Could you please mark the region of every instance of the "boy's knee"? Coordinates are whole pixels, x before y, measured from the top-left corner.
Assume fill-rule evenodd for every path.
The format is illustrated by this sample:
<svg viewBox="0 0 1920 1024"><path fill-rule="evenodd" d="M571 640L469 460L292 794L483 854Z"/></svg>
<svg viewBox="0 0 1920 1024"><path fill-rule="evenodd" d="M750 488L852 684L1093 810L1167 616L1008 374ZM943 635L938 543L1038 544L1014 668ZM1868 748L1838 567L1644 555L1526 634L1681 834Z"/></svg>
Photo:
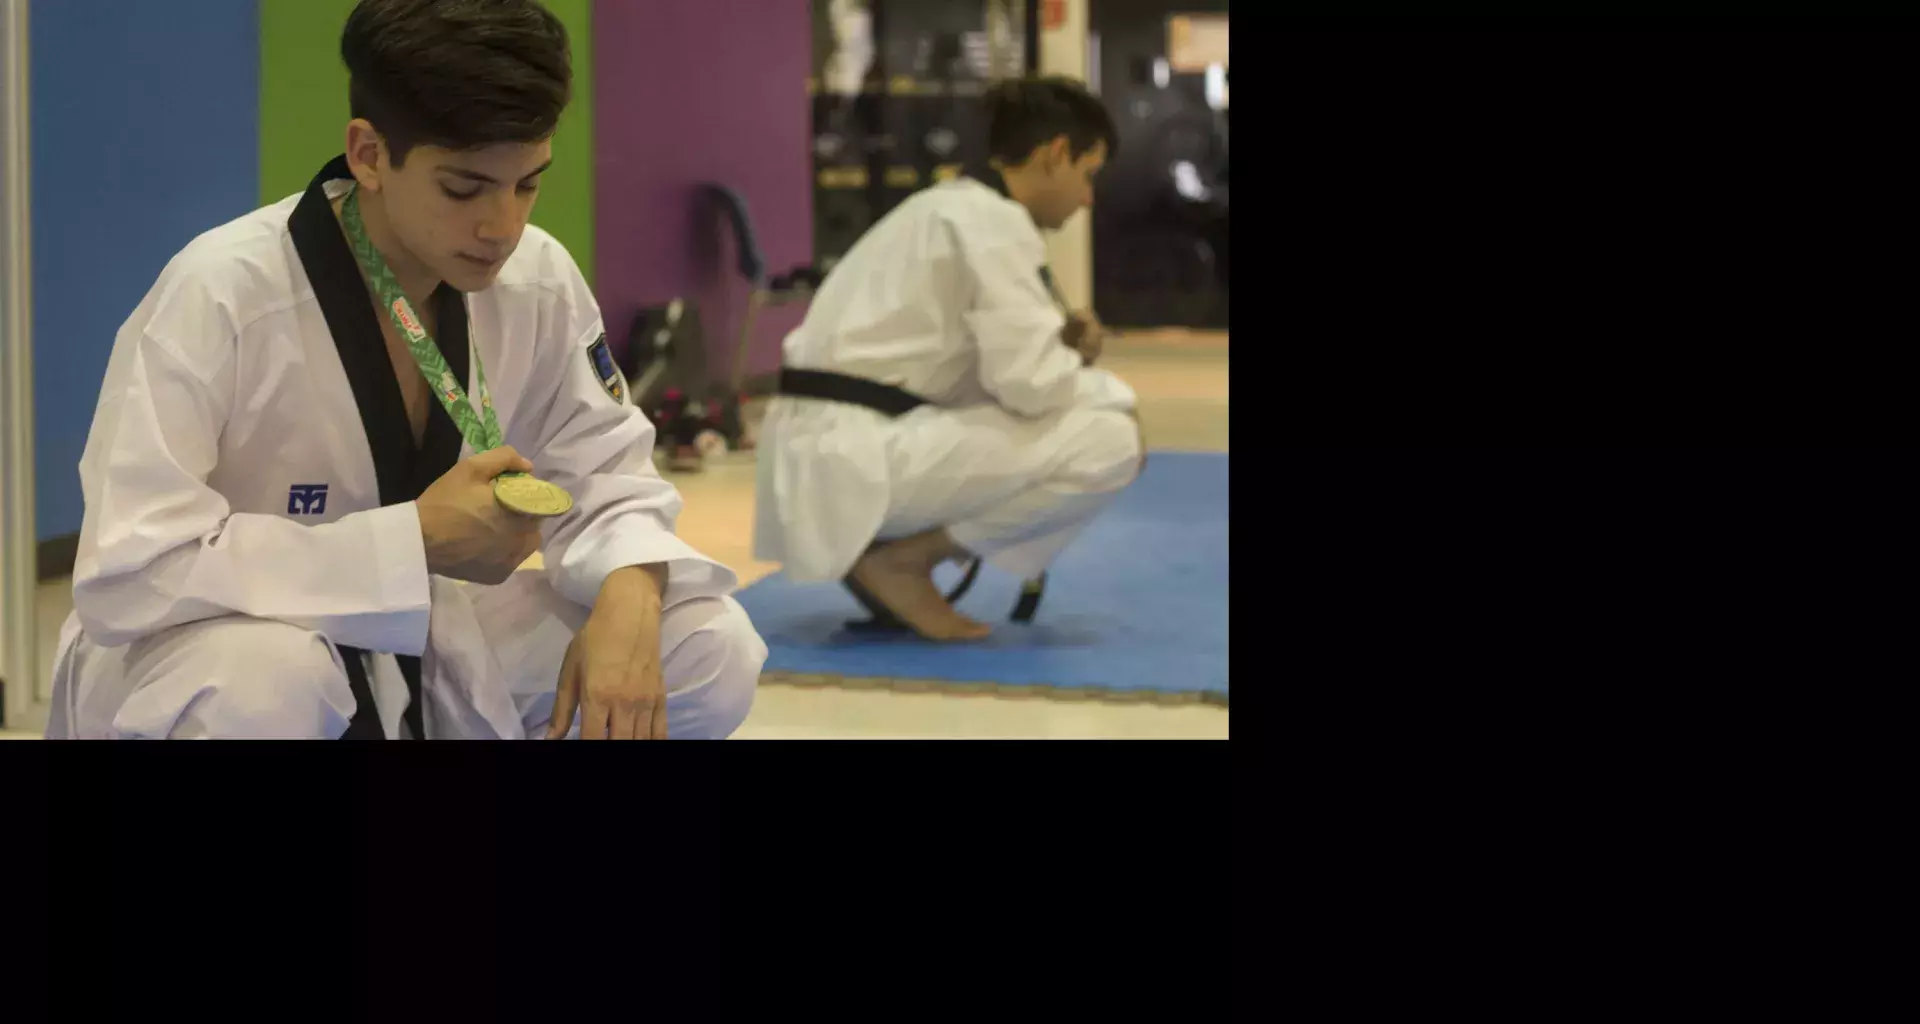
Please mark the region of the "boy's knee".
<svg viewBox="0 0 1920 1024"><path fill-rule="evenodd" d="M668 701L668 736L675 739L726 739L746 720L754 699L768 649L744 610L732 598L717 598L688 603L697 606L673 611L700 617L700 623L689 631L663 663Z"/></svg>
<svg viewBox="0 0 1920 1024"><path fill-rule="evenodd" d="M1128 413L1110 410L1095 410L1082 414L1077 444L1068 472L1093 491L1117 491L1127 486L1138 476L1143 466L1144 454L1143 438L1137 420Z"/></svg>
<svg viewBox="0 0 1920 1024"><path fill-rule="evenodd" d="M126 669L134 676L131 693L113 717L113 732L126 738L336 738L343 733L356 707L342 667L327 640L311 631L283 623L235 616L177 627L133 644L128 651Z"/></svg>

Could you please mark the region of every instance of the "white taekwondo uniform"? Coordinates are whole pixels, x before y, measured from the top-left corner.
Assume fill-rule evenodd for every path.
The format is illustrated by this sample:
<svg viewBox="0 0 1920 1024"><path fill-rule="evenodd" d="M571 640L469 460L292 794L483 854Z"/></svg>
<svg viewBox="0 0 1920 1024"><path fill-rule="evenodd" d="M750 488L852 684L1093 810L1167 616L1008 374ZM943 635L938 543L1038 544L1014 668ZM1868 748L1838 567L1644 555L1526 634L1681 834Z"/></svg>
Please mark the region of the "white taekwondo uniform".
<svg viewBox="0 0 1920 1024"><path fill-rule="evenodd" d="M86 508L74 576L74 611L61 632L48 737L526 738L544 735L564 652L611 570L640 564L667 563L661 643L671 738L725 737L745 718L767 650L731 594L736 576L673 535L682 499L651 465L654 428L628 401L593 296L568 252L547 233L530 225L492 287L467 295L440 288L438 344L452 371L476 394L470 351L479 355L506 441L576 500L575 510L543 525L544 575L525 571L494 588L429 575L414 499L470 450L440 404L432 404L424 440L417 448L371 297L331 206L350 176L338 157L300 194L201 235L175 257L117 335L81 467Z"/></svg>
<svg viewBox="0 0 1920 1024"><path fill-rule="evenodd" d="M1139 472L1142 454L1131 388L1104 369L1085 367L1079 354L1061 342L1067 319L1048 288L1044 239L1025 207L1008 197L999 174L986 170L920 191L869 229L828 276L801 325L783 341L783 366L791 370L826 371L896 388L918 407L892 413L860 404L857 387L838 400L797 396L785 381L760 430L755 557L781 562L788 576L801 582L843 578L870 544L944 526L956 542L996 567L1025 579L1036 576Z"/></svg>

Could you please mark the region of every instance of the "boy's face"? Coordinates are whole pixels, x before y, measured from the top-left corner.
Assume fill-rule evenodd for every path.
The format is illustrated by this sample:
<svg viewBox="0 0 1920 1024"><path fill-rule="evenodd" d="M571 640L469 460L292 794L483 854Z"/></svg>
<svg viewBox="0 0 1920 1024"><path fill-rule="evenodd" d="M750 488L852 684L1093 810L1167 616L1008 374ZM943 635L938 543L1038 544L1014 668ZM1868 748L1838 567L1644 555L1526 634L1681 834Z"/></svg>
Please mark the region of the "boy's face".
<svg viewBox="0 0 1920 1024"><path fill-rule="evenodd" d="M410 256L450 286L464 293L488 288L519 243L537 198L540 176L551 161L551 142L503 143L472 150L457 151L429 145L416 146L406 154L404 166L395 168L383 143L373 167L389 225Z"/></svg>
<svg viewBox="0 0 1920 1024"><path fill-rule="evenodd" d="M1040 155L1044 186L1035 201L1033 212L1037 225L1048 230L1058 230L1077 212L1093 205L1094 179L1105 163L1107 152L1105 142L1097 142L1077 159L1073 157L1068 139L1063 135L1043 149Z"/></svg>

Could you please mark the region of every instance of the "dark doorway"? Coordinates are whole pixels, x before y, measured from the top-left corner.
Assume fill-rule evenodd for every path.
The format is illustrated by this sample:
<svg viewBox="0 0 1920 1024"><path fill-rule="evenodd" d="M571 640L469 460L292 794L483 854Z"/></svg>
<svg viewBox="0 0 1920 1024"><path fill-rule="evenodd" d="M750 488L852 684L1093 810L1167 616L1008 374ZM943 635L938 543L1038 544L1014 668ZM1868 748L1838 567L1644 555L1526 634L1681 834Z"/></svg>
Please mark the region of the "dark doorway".
<svg viewBox="0 0 1920 1024"><path fill-rule="evenodd" d="M1187 327L1225 330L1228 322L1228 124L1222 64L1213 83L1204 69L1182 70L1169 55L1169 19L1177 15L1226 15L1226 0L1095 0L1090 6L1089 77L1116 120L1121 138L1121 152L1103 173L1097 188L1092 230L1095 307L1104 321L1119 327Z"/></svg>

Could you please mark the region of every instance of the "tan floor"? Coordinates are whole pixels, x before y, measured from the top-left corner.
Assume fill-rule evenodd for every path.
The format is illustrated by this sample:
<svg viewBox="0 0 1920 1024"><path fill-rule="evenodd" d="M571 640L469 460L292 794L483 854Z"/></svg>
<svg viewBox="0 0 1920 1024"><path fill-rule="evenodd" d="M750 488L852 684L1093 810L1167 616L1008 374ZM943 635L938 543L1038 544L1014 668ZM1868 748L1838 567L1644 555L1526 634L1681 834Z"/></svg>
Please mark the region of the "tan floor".
<svg viewBox="0 0 1920 1024"><path fill-rule="evenodd" d="M913 694L771 686L763 687L753 711L737 738L1227 738L1229 711L1209 706L1163 707L941 694ZM1103 363L1129 381L1141 395L1141 422L1151 449L1226 452L1228 441L1228 348L1225 334L1159 332L1123 337L1112 344ZM754 476L751 456L728 456L699 473L674 476L686 502L678 531L690 544L739 571L744 586L779 568L751 558ZM43 676L50 674L54 639L71 606L65 583L43 586L39 611Z"/></svg>

